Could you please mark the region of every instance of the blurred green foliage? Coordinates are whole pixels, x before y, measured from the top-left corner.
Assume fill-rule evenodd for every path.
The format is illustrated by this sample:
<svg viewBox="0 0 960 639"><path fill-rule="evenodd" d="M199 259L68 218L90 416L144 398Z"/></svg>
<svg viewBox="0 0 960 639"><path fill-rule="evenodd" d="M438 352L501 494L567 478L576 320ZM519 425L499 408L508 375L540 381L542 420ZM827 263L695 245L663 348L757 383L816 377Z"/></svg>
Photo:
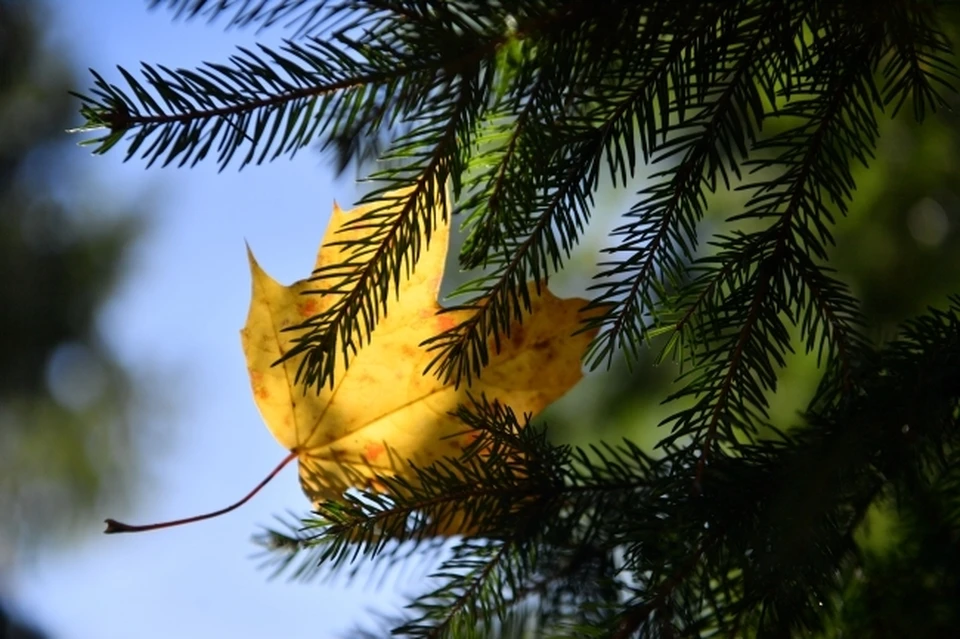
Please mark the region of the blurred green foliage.
<svg viewBox="0 0 960 639"><path fill-rule="evenodd" d="M135 432L132 415L137 400L131 375L117 360L98 329L98 312L115 288L125 266L124 258L139 230L139 219L104 204L89 205L83 197L91 190L73 168L66 150L75 143L64 133L73 123L74 102L67 92L77 85L63 53L49 50L44 39L42 3L24 0L0 0L0 460L0 570L16 568L35 548L91 530L95 511L107 502L129 497L133 482Z"/></svg>

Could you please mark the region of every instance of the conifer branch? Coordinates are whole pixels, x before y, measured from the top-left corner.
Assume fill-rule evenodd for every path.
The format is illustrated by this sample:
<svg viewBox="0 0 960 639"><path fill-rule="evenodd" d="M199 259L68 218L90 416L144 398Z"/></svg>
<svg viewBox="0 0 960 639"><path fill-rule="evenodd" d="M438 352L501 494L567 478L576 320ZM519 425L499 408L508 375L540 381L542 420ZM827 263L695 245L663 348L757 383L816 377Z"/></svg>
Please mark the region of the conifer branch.
<svg viewBox="0 0 960 639"><path fill-rule="evenodd" d="M842 209L853 188L848 161L851 156L865 162L876 130L869 110L877 95L869 81L869 64L877 49L868 32L858 48L847 49L844 40L819 42L801 89L810 90L825 84L821 99L810 99L788 108L790 113L806 118L807 122L759 144L760 148L785 148L779 159L759 162L761 167L783 166L783 174L753 187L755 193L744 214L732 219L776 217L774 223L759 235L723 240L726 250L713 262L725 265L719 269L706 267L708 275L691 289L702 289L676 329L679 333L696 314L693 308L709 298L705 315L686 341L701 349L705 359L698 377L674 397L689 395L699 398L695 406L672 417L673 436L692 435L700 442L702 454L698 465L697 480L716 443L738 444L737 433L749 435L756 419L766 414L766 392L774 390L777 376L773 365L784 366L784 354L789 348L789 335L779 314L789 310L789 285L784 268L794 253L810 253L825 259L823 242L832 240L825 221L833 218L821 199L824 193Z"/></svg>
<svg viewBox="0 0 960 639"><path fill-rule="evenodd" d="M602 291L590 306L596 308L606 307L606 312L593 320L602 329L584 358L595 367L606 361L608 366L615 354L621 353L634 362L639 355L638 349L647 340L645 315L654 311L668 293L668 286L676 287L683 281L686 269L684 262L692 259L697 243L696 228L705 207L705 189L714 190L719 176L729 189L728 170L740 179L739 162L748 157L748 146L756 143L756 133L765 117L764 98L774 104L772 78L768 74L775 52L769 49L770 32L783 19L775 2L765 12L731 34L721 34L719 38L746 42L735 49L728 69L718 73L723 79L716 88L704 92L707 104L696 117L686 121L680 118L669 139L660 147L656 163L683 153L683 158L677 167L652 176L667 179L641 192L645 195L625 216L634 220L614 230L612 236L619 241L605 253L628 255L618 261L602 263L607 269L598 274L592 289ZM673 104L670 110L681 113L686 105Z"/></svg>
<svg viewBox="0 0 960 639"><path fill-rule="evenodd" d="M508 593L504 591L507 585L517 583L516 577L511 575L515 549L510 540L487 542L467 540L458 545L453 551L453 556L445 562L433 576L444 580L443 585L431 592L418 598L408 607L421 612L421 616L394 629L394 634L427 639L462 636L476 627L481 620L494 618L499 610L506 609Z"/></svg>
<svg viewBox="0 0 960 639"><path fill-rule="evenodd" d="M84 129L110 128L109 133L87 141L97 153L104 153L129 133L128 160L144 148L140 156L150 164L162 160L163 166L179 160L179 166L195 165L217 147L219 168L225 168L241 148L248 148L240 167L294 154L324 134L334 141L342 130L360 131L392 121L418 107L424 84L434 91L448 81L443 67L451 61L409 60L386 54L360 62L350 56L365 48L351 42L337 43L350 53L316 39L305 45L289 42L279 51L260 46L269 63L247 49L232 57L230 65L210 64L195 71L143 65L142 73L160 101L133 75L121 69L132 96L95 74L93 97L81 97L88 122ZM477 56L472 53L465 57L471 61Z"/></svg>
<svg viewBox="0 0 960 639"><path fill-rule="evenodd" d="M817 351L817 362L831 370L837 370L841 385L848 391L852 390L854 361L867 347L861 332L863 321L858 302L850 293L846 286L828 275L823 268L817 266L806 252L796 251L791 255L787 278L795 281L792 300L797 311L794 320L806 338L805 347L807 352Z"/></svg>
<svg viewBox="0 0 960 639"><path fill-rule="evenodd" d="M951 47L943 33L932 26L935 20L933 7L929 3L915 0L909 0L895 5L888 23L888 32L890 55L883 69L885 80L883 91L885 104L894 104L893 113L897 113L908 99L912 100L914 116L917 120L923 120L928 110L932 111L947 105L941 90L953 91L953 83L958 77L955 66L950 59Z"/></svg>
<svg viewBox="0 0 960 639"><path fill-rule="evenodd" d="M425 139L435 132L432 122L412 132L397 145L396 155L409 162L411 153L422 156L397 170L381 175L381 179L395 178L388 188L392 190L403 189L408 192L394 201L384 200L386 188L371 194L374 209L346 226L371 229L369 235L360 243L351 246L352 251L346 262L329 266L314 273L313 279L321 282L332 276L338 282L335 288L318 290L319 294L339 296L327 312L308 319L298 328L303 331L295 346L286 355L287 359L303 355L298 373L300 381L309 385L333 385L338 353L347 366L351 354L368 342L381 314L386 313L391 290L399 288L401 265L406 265L407 276L412 272L422 250L428 248L433 228L447 221L448 207L445 185L451 174L459 174L462 164L458 142L463 128L470 127L478 99L474 93L485 91L476 79L461 78L454 89L454 99L441 106L439 121L444 123L439 139L430 147L423 149ZM409 173L415 181L411 188L403 183ZM397 212L383 213L385 208L398 208Z"/></svg>
<svg viewBox="0 0 960 639"><path fill-rule="evenodd" d="M461 251L460 262L464 268L486 267L491 257L492 248L504 244L504 232L514 223L510 211L524 209L530 205L526 199L518 203L511 203L510 198L521 196L516 190L515 184L518 174L521 178L525 168L539 161L531 151L527 128L535 128L536 119L542 122L552 117L541 102L541 95L550 81L550 70L544 69L538 73L524 105L516 116L512 117L514 109L510 103L521 98L511 99L505 95L482 121L483 127L477 137L480 143L490 144L492 148L478 151L471 161L479 167L488 166L487 171L481 171L464 186L468 199L459 206L456 216L464 218L464 227L470 231ZM499 138L505 138L499 145Z"/></svg>
<svg viewBox="0 0 960 639"><path fill-rule="evenodd" d="M322 14L323 7L328 3L324 0L150 0L150 8L164 6L173 13L175 17L187 20L203 18L212 23L228 12L234 13L226 22L225 28L241 28L256 24L263 29L279 24L288 28L299 25L297 33L308 33L316 28Z"/></svg>
<svg viewBox="0 0 960 639"><path fill-rule="evenodd" d="M474 311L469 319L423 343L427 348L436 353L427 370L433 370L438 377L456 383L469 383L473 376L478 375L488 361L487 338L492 335L498 345L501 335L509 336L511 322L531 308L530 293L526 283L533 279L537 296L550 271L560 269L562 254L569 255L572 244L558 245L553 232L559 226L564 237L574 237L586 221L583 216L588 207L589 196L573 178L581 167L575 164L568 170L571 178L558 189L526 232L523 239L508 246L505 261L489 276L461 288L459 292L475 291L479 293L474 299L455 308ZM581 158L589 162L593 161L584 154Z"/></svg>
<svg viewBox="0 0 960 639"><path fill-rule="evenodd" d="M834 566L853 558L853 533L870 505L889 486L912 486L928 463L948 469L949 458L937 452L943 442L933 433L948 433L949 440L960 444L956 427L960 387L949 374L960 360L960 299L949 310L935 312L908 325L903 339L891 344L877 360L857 360L853 374L863 392L839 394L840 401L824 404L823 412L807 416L814 427L793 438L744 445L737 456L718 455L704 469L703 494L691 494L687 478L698 462L688 449L667 449L664 457L655 461L634 447L566 451L549 445L536 428L522 428L508 409L481 400L459 411L469 424L493 427L484 434L503 446L489 458L422 469L421 483L404 485L384 479L391 497L375 494L365 497L389 505L399 498L422 506L431 500L458 499L475 526L532 535L512 539L518 562L489 596L516 595L494 601L494 609L511 608L544 585L577 578L578 572L565 573L572 550L596 533L595 544L604 549L622 548L626 560L621 569L640 580L642 597L632 609L613 599L606 604L612 614L596 621L612 635L644 627L651 633L761 627L770 632L812 631L819 627L822 602L831 600L840 586ZM410 539L410 528L387 525L388 511L367 507L355 522L372 517L380 533L369 539L340 530L333 538L347 557L358 542L372 549L385 547L380 537ZM506 479L525 496L519 501L503 498L488 503L524 505L510 513L510 526L492 509L463 496L472 491L495 489ZM503 541L480 542L466 563L480 573ZM478 574L454 572L437 592L460 597ZM450 609L445 600L422 614L424 632L443 624ZM911 412L911 446L904 447L902 425L906 411ZM733 498L731 492L745 485L751 489ZM874 391L888 399L875 406ZM409 511L392 521L410 522ZM346 522L342 510L335 510L338 521ZM535 563L526 563L525 557L540 557ZM823 500L824 486L832 497ZM927 409L915 415L917 404Z"/></svg>
<svg viewBox="0 0 960 639"><path fill-rule="evenodd" d="M669 87L679 87L685 83L680 57L714 29L709 12L686 37L673 40L661 51L649 51L650 59L639 75L621 88L607 91L612 94L579 120L573 119L564 126L569 131L556 142L538 143L551 151L523 153L524 157L539 157L548 159L550 179L535 195L507 196L500 200L524 207L509 214L485 215L474 225L475 244L485 250L471 249L486 256L484 264L494 264L493 272L462 287L455 294L472 294L473 298L458 308L475 311L469 319L425 343L436 354L430 366L440 378L467 382L481 371L487 360L486 343L490 336L497 345L503 334L509 335L510 323L531 307L527 281L534 280L536 295L551 272L559 271L589 219L593 191L597 188L602 157L606 155L614 180L626 181L628 171L631 175L637 162L634 138L639 135L644 157L654 144L640 124L652 118L655 104L664 102ZM504 225L500 220L504 217L512 221Z"/></svg>
<svg viewBox="0 0 960 639"><path fill-rule="evenodd" d="M673 620L669 612L669 602L675 590L683 584L696 569L704 552L703 546L697 548L690 558L669 577L657 585L652 596L647 592L641 601L624 609L618 622L615 634L611 635L616 639L628 639L644 628L655 636L670 636L674 633ZM649 627L648 624L651 614L666 612L660 620L656 627Z"/></svg>

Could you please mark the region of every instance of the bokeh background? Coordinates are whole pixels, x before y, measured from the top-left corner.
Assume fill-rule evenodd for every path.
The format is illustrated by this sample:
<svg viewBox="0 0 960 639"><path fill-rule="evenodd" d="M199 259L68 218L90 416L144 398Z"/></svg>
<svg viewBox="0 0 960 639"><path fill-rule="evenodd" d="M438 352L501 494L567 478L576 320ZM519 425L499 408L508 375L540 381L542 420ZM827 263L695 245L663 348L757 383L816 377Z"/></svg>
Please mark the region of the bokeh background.
<svg viewBox="0 0 960 639"><path fill-rule="evenodd" d="M144 535L102 536L103 517L141 523L205 512L233 501L255 484L284 454L262 424L250 396L238 333L246 315L249 287L244 241L250 242L262 264L282 282L306 276L334 198L347 207L358 195L352 171L338 177L332 162L312 150L262 167L217 172L215 166L145 170L138 160L122 163L122 149L94 158L65 130L80 123L77 101L66 92L88 88L87 66L117 80L116 64L134 70L142 60L175 67L225 59L236 45L277 44L289 31L224 30L221 23L174 21L172 13L127 0L0 0L0 637L47 637L51 639L197 637L323 637L341 634L375 610L390 612L403 603L399 593L423 587L418 578L303 584L271 579L249 538L279 515L307 510L291 467L246 506L222 519ZM898 322L944 300L960 281L960 172L960 119L948 111L930 119L921 130L906 117L883 120L881 143L870 171L857 169L858 200L836 226L836 266L863 301L870 334L879 343L894 336ZM651 348L649 361L629 372L621 363L592 374L545 416L557 441L580 443L626 436L654 446L658 422L673 408L659 405L677 371L652 365L657 350ZM630 191L600 192L595 227L554 287L562 294L582 294L617 214L628 207ZM773 402L772 420L783 427L802 423L798 413L816 381L816 362L797 345ZM744 202L738 193L717 194L705 230L725 230L724 220ZM878 524L863 542L879 552L894 539Z"/></svg>
<svg viewBox="0 0 960 639"><path fill-rule="evenodd" d="M347 205L356 197L352 178L335 183L327 161L316 153L241 172L202 165L193 170L150 169L117 153L93 158L66 129L79 124L78 102L66 92L89 87L88 66L117 78L116 64L136 70L141 60L184 66L227 57L236 44L253 45L256 34L173 20L171 14L128 0L0 1L0 357L0 588L5 614L54 638L315 636L318 625L332 634L348 625L376 602L358 587L289 584L260 569L251 536L288 510L306 511L293 467L275 480L253 503L228 518L159 535L102 536L104 517L140 523L202 512L230 503L245 493L285 454L263 426L250 395L239 339L250 291L244 239L275 276L287 282L307 274L334 198ZM274 44L286 33L278 32L261 38Z"/></svg>

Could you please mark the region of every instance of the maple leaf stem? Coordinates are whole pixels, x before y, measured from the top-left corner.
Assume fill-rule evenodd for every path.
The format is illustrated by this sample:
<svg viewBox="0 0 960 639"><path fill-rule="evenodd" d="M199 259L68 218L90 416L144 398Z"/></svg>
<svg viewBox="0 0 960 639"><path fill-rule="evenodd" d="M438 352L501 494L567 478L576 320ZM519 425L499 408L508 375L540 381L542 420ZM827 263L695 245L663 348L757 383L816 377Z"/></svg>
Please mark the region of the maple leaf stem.
<svg viewBox="0 0 960 639"><path fill-rule="evenodd" d="M132 525L120 522L113 519L105 519L106 527L105 534L121 533L142 532L178 526L217 517L230 512L243 505L253 497L281 471L290 461L296 458L299 454L297 450L293 450L254 488L246 495L238 501L231 505L216 511L181 519L142 525Z"/></svg>

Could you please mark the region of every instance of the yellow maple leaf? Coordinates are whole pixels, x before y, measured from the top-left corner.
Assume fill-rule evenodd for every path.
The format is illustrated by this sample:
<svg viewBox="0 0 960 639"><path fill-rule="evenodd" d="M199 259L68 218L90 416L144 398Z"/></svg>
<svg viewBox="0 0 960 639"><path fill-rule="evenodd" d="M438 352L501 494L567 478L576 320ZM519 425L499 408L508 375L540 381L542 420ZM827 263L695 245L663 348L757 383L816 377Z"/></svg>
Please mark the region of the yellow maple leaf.
<svg viewBox="0 0 960 639"><path fill-rule="evenodd" d="M463 423L450 414L471 393L511 406L517 413L537 413L569 390L582 376L580 358L594 333L574 334L580 325L579 311L588 303L581 298L559 299L542 287L540 297L531 292L532 311L515 324L497 350L491 341L489 362L479 377L457 387L424 372L432 357L420 344L469 318L474 311L443 312L437 300L447 254L449 221L433 231L429 247L422 252L414 273L399 285L399 292L366 343L352 358L347 369L340 361L333 386L304 392L295 379L299 362L290 360L274 365L294 344L298 333L285 330L324 310L336 300L333 296L310 295L319 285L306 279L284 287L265 273L250 254L254 293L242 338L255 400L266 424L281 445L298 455L301 485L312 502L338 499L346 487L369 487L362 482L381 476L404 475L412 479L410 463L424 467L444 457L457 457L468 440ZM335 207L314 268L345 262L350 248L340 243L361 238L368 230L351 228L350 221L365 214L367 206L348 211ZM337 283L325 279L324 287L333 288Z"/></svg>
<svg viewBox="0 0 960 639"><path fill-rule="evenodd" d="M530 290L531 308L497 344L489 340L489 361L480 374L458 387L424 371L433 357L421 345L425 341L470 318L474 310L443 311L437 300L449 242L449 215L442 216L447 221L434 230L410 277L400 282L398 292L367 341L352 357L347 368L340 357L330 386L305 389L297 380L298 358L282 359L296 343L299 332L287 330L332 307L338 296L318 294L319 288L334 289L339 283L326 276L321 284L308 278L285 287L266 274L248 249L252 278L252 297L246 324L241 333L254 399L269 430L290 454L255 490L233 505L216 512L162 524L132 526L107 519L108 532L131 532L186 523L222 514L246 502L289 461L298 458L301 487L313 503L340 499L347 488L376 488L375 477L401 476L415 482L411 463L422 468L444 457L457 457L474 436L451 413L472 394L510 406L517 414L536 414L569 390L582 376L581 356L596 331L576 332L581 324L580 311L588 302L580 298L558 299L542 285L539 296ZM344 243L364 238L370 231L361 224L350 225L370 210L370 204L346 212L335 205L314 269L345 263L352 253Z"/></svg>

